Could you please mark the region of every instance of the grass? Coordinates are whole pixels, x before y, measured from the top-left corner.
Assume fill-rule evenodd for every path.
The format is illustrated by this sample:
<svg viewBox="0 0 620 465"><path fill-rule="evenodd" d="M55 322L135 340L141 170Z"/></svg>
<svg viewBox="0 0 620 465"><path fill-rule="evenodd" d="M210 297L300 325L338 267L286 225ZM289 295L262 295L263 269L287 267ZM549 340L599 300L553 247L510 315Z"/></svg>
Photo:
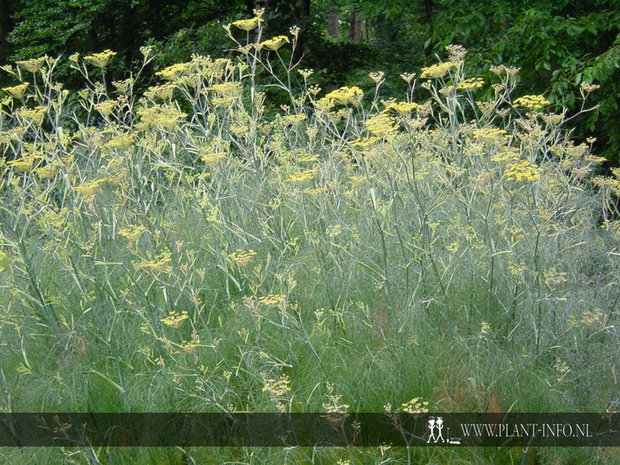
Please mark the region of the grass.
<svg viewBox="0 0 620 465"><path fill-rule="evenodd" d="M107 83L104 69L112 52L70 58L86 84L76 97L56 83L52 74L59 59L48 58L4 67L20 84L5 90L0 119L1 172L0 253L0 407L3 411L228 412L295 412L400 410L411 399L418 411L471 412L496 411L550 412L617 411L617 316L620 225L613 207L620 180L595 175L598 159L585 144L575 145L564 127L567 115L550 113L542 96L511 103L518 74L513 68L497 67L490 100L480 101L482 81L467 81L463 69L465 50L452 46L443 65L423 70L424 83L404 75L403 102L381 100L382 75L374 75L376 93L364 96L354 86L327 93L314 88L310 72L297 73L284 48L297 46L295 30L276 52L262 45L259 21L256 46L248 47L229 32L240 48L240 59L195 58L156 73L163 81L140 96L133 89L152 57L145 48L143 67L127 81ZM60 448L35 450L2 449L0 459L14 463L522 463L610 463L619 460L613 449L538 449L525 456L521 449L421 449L119 448ZM275 115L268 111L263 81L280 88L292 101ZM426 102L411 101L421 91L429 92ZM583 102L594 88L585 86Z"/></svg>

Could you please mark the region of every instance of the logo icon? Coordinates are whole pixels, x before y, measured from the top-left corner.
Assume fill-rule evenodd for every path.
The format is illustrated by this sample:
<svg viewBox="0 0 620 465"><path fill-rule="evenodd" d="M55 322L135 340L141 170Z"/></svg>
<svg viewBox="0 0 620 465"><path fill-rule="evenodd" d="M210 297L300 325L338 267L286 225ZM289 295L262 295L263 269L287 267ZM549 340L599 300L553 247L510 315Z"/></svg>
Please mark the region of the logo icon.
<svg viewBox="0 0 620 465"><path fill-rule="evenodd" d="M428 426L430 433L427 443L431 443L432 440L435 445L441 440L442 444L443 443L447 442L443 436L442 431L444 426L443 417L430 417L428 421ZM435 430L437 430L437 434L435 434Z"/></svg>

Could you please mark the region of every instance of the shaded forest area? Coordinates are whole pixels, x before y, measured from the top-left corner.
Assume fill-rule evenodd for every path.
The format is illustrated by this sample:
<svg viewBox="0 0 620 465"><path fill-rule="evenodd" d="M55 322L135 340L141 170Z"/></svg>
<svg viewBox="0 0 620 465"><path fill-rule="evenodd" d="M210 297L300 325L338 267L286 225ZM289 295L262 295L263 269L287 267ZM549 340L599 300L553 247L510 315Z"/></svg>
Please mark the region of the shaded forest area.
<svg viewBox="0 0 620 465"><path fill-rule="evenodd" d="M469 49L468 74L474 76L490 76L489 66L500 64L521 67L518 94L544 94L554 105L568 107L569 115L580 110L580 84L584 82L600 85L592 100L599 106L593 111L571 121L577 141L595 137L594 151L608 159L607 167L620 165L620 143L618 98L620 94L620 4L618 0L582 2L575 0L541 1L471 0L392 0L380 3L367 0L267 0L264 4L248 0L192 0L184 2L157 0L0 0L0 64L47 55L68 57L74 53L87 53L110 49L118 52L112 70L120 80L141 60L140 47L146 44L155 46L158 58L151 64L155 70L189 58L193 52L216 57L226 55L230 44L221 25L251 14L256 7L266 7L265 34L270 35L284 34L292 24L301 27L299 54L303 61L302 67L314 67L317 81L334 88L346 84L373 87L367 73L380 70L386 73L385 97L401 92L398 73L411 72L435 62L435 54L441 55L446 45L457 42ZM79 79L66 64L57 69L67 86L77 86ZM10 76L1 72L0 85L11 85Z"/></svg>

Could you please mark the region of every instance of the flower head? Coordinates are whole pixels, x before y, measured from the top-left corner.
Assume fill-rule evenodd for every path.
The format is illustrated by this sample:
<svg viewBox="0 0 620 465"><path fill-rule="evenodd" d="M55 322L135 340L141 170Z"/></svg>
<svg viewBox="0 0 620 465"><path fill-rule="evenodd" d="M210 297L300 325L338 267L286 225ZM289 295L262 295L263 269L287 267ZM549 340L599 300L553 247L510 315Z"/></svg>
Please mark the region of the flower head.
<svg viewBox="0 0 620 465"><path fill-rule="evenodd" d="M112 57L116 55L117 53L108 49L107 50L84 57L84 60L94 66L100 68L104 68L108 64Z"/></svg>
<svg viewBox="0 0 620 465"><path fill-rule="evenodd" d="M547 99L540 95L528 95L518 98L514 102L514 106L518 106L533 110L541 110L545 106L550 105L550 103Z"/></svg>
<svg viewBox="0 0 620 465"><path fill-rule="evenodd" d="M23 98L24 95L27 88L28 88L29 84L27 81L23 83L15 86L3 88L4 91L8 93L14 97L19 99Z"/></svg>
<svg viewBox="0 0 620 465"><path fill-rule="evenodd" d="M424 68L422 68L421 78L441 78L445 76L451 68L452 68L456 65L448 60L447 62L441 63Z"/></svg>
<svg viewBox="0 0 620 465"><path fill-rule="evenodd" d="M28 71L32 73L36 73L40 69L47 59L47 56L38 57L40 58L18 61L16 63L19 67Z"/></svg>
<svg viewBox="0 0 620 465"><path fill-rule="evenodd" d="M289 37L282 35L273 38L265 41L259 44L259 48L266 48L270 50L275 51L282 47L286 43L290 43Z"/></svg>
<svg viewBox="0 0 620 465"><path fill-rule="evenodd" d="M250 31L256 28L263 20L261 17L257 16L253 18L238 20L231 23L231 25L246 31Z"/></svg>

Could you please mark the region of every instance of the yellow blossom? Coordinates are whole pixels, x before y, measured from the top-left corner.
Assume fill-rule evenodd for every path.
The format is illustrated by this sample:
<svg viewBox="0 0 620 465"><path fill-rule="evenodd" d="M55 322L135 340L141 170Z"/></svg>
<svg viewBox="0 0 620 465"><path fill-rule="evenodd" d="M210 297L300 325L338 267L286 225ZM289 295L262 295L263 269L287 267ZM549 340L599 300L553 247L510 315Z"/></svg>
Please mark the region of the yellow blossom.
<svg viewBox="0 0 620 465"><path fill-rule="evenodd" d="M520 152L518 148L512 147L508 147L503 150L498 151L491 159L496 162L503 163L514 161L520 159Z"/></svg>
<svg viewBox="0 0 620 465"><path fill-rule="evenodd" d="M155 105L141 108L137 110L137 113L140 118L139 128L148 128L150 127L172 129L176 128L179 122L184 119L187 115L179 110L175 105L161 105L157 104Z"/></svg>
<svg viewBox="0 0 620 465"><path fill-rule="evenodd" d="M28 81L23 83L15 86L3 88L3 90L11 95L16 98L21 99L22 99L29 85Z"/></svg>
<svg viewBox="0 0 620 465"><path fill-rule="evenodd" d="M545 282L549 288L553 288L566 282L567 280L567 273L557 271L555 267L548 269L544 274Z"/></svg>
<svg viewBox="0 0 620 465"><path fill-rule="evenodd" d="M345 105L350 104L359 105L363 97L363 92L358 86L349 87L344 86L327 94L324 98L327 100L336 104L340 104Z"/></svg>
<svg viewBox="0 0 620 465"><path fill-rule="evenodd" d="M301 151L295 160L299 163L311 163L316 161L319 159L319 155L315 154L309 154L305 151Z"/></svg>
<svg viewBox="0 0 620 465"><path fill-rule="evenodd" d="M246 31L250 31L256 28L264 20L257 16L253 18L238 20L231 23L231 25Z"/></svg>
<svg viewBox="0 0 620 465"><path fill-rule="evenodd" d="M407 114L414 110L421 108L419 104L412 102L392 102L394 101L387 103L383 111L386 112L393 111L400 114Z"/></svg>
<svg viewBox="0 0 620 465"><path fill-rule="evenodd" d="M540 110L545 106L550 105L550 102L541 95L527 95L516 99L513 103L514 106L524 107L528 109L536 110Z"/></svg>
<svg viewBox="0 0 620 465"><path fill-rule="evenodd" d="M277 379L270 378L266 380L261 392L267 392L269 395L277 398L285 396L290 393L291 389L290 384L290 380L286 374Z"/></svg>
<svg viewBox="0 0 620 465"><path fill-rule="evenodd" d="M59 167L59 163L53 162L39 167L35 169L36 175L41 179L51 179L55 176L57 172Z"/></svg>
<svg viewBox="0 0 620 465"><path fill-rule="evenodd" d="M242 267L246 266L252 259L258 253L252 249L247 250L237 249L228 255L223 250L222 255L227 258L234 262L238 265Z"/></svg>
<svg viewBox="0 0 620 465"><path fill-rule="evenodd" d="M298 127L301 123L302 122L307 119L306 115L302 113L303 114L287 115L282 118L282 122L285 127L288 126Z"/></svg>
<svg viewBox="0 0 620 465"><path fill-rule="evenodd" d="M414 414L421 413L428 413L428 407L429 401L423 401L420 397L416 397L407 402L402 404L402 411L406 413Z"/></svg>
<svg viewBox="0 0 620 465"><path fill-rule="evenodd" d="M477 129L472 131L473 136L483 142L491 144L499 142L506 142L509 138L507 131L503 129L494 128L490 127L485 127L487 128Z"/></svg>
<svg viewBox="0 0 620 465"><path fill-rule="evenodd" d="M367 149L373 146L378 142L381 140L378 137L374 136L369 136L371 137L360 138L350 142L350 145L354 147L362 150Z"/></svg>
<svg viewBox="0 0 620 465"><path fill-rule="evenodd" d="M120 92L123 93L127 93L132 87L134 82L132 78L130 78L120 81L113 81L112 83L115 88Z"/></svg>
<svg viewBox="0 0 620 465"><path fill-rule="evenodd" d="M135 270L143 269L148 271L157 272L166 272L170 270L171 254L170 252L165 252L158 255L152 260L147 260L140 262L134 262L133 265Z"/></svg>
<svg viewBox="0 0 620 465"><path fill-rule="evenodd" d="M616 196L620 196L620 179L615 179L611 177L601 176L597 176L593 178L593 183L602 189L610 192L614 192Z"/></svg>
<svg viewBox="0 0 620 465"><path fill-rule="evenodd" d="M401 73L400 76L407 84L410 84L413 79L415 78L416 74L414 73L410 73L404 72L406 73Z"/></svg>
<svg viewBox="0 0 620 465"><path fill-rule="evenodd" d="M383 82L384 78L384 72L380 71L378 72L373 72L369 73L369 77L378 85Z"/></svg>
<svg viewBox="0 0 620 465"><path fill-rule="evenodd" d="M421 78L441 78L445 76L451 68L456 65L448 60L447 62L441 63L424 68L422 68Z"/></svg>
<svg viewBox="0 0 620 465"><path fill-rule="evenodd" d="M243 89L242 84L239 82L231 81L215 84L206 88L205 91L210 91L214 92L223 97L237 97L241 96Z"/></svg>
<svg viewBox="0 0 620 465"><path fill-rule="evenodd" d="M285 294L267 294L266 296L262 296L257 298L257 302L263 305L269 306L273 306L281 304L285 302L286 298Z"/></svg>
<svg viewBox="0 0 620 465"><path fill-rule="evenodd" d="M600 88L600 85L595 84L591 84L584 81L580 85L581 89L586 93L590 93Z"/></svg>
<svg viewBox="0 0 620 465"><path fill-rule="evenodd" d="M223 152L210 152L200 157L203 162L208 165L214 165L218 163L219 161L227 156L227 153Z"/></svg>
<svg viewBox="0 0 620 465"><path fill-rule="evenodd" d="M166 317L159 319L164 325L175 328L178 328L189 316L188 312L184 310L180 313L175 311L170 312Z"/></svg>
<svg viewBox="0 0 620 465"><path fill-rule="evenodd" d="M193 333L192 338L192 339L187 341L183 341L180 345L181 352L188 353L190 353L194 351L200 344L200 339L198 335Z"/></svg>
<svg viewBox="0 0 620 465"><path fill-rule="evenodd" d="M47 56L43 56L35 59L33 59L18 61L16 63L19 67L28 71L32 73L36 73L40 69L47 59Z"/></svg>
<svg viewBox="0 0 620 465"><path fill-rule="evenodd" d="M112 51L109 49L99 53L95 53L91 55L84 57L84 60L94 66L100 68L104 68L108 64L112 57L116 55L116 52Z"/></svg>
<svg viewBox="0 0 620 465"><path fill-rule="evenodd" d="M558 375L557 381L559 382L571 371L567 363L561 360L562 359L557 359L554 364L554 367L558 373L559 377Z"/></svg>
<svg viewBox="0 0 620 465"><path fill-rule="evenodd" d="M177 79L177 78L188 70L190 65L189 63L178 63L167 67L162 70L155 73L157 76L161 76L164 80L173 81Z"/></svg>
<svg viewBox="0 0 620 465"><path fill-rule="evenodd" d="M109 148L114 148L125 149L131 147L134 142L134 135L127 132L125 132L112 136L106 145Z"/></svg>
<svg viewBox="0 0 620 465"><path fill-rule="evenodd" d="M266 48L270 50L275 51L279 49L283 45L286 43L291 43L287 36L280 35L273 38L260 43L258 48Z"/></svg>
<svg viewBox="0 0 620 465"><path fill-rule="evenodd" d="M484 85L484 81L480 78L470 78L462 81L457 84L457 90L471 91L481 87Z"/></svg>
<svg viewBox="0 0 620 465"><path fill-rule="evenodd" d="M301 170L294 173L290 175L287 179L288 182L295 183L303 183L308 181L312 179L316 173L317 169L309 169L305 170Z"/></svg>
<svg viewBox="0 0 620 465"><path fill-rule="evenodd" d="M505 175L507 179L517 181L536 181L540 176L540 168L536 165L532 163L527 160L522 160L517 163L510 163L506 165Z"/></svg>
<svg viewBox="0 0 620 465"><path fill-rule="evenodd" d="M42 126L47 109L46 107L42 106L38 106L31 109L25 108L21 108L15 113L25 119L25 120L38 126Z"/></svg>
<svg viewBox="0 0 620 465"><path fill-rule="evenodd" d="M33 169L34 163L38 158L34 156L27 156L25 157L14 160L9 161L8 164L11 167L23 172L28 172Z"/></svg>
<svg viewBox="0 0 620 465"><path fill-rule="evenodd" d="M99 111L103 116L107 118L118 105L120 103L116 100L108 100L101 102L94 105L95 110Z"/></svg>
<svg viewBox="0 0 620 465"><path fill-rule="evenodd" d="M133 243L135 243L142 235L146 230L145 226L139 225L132 225L121 228L119 231L119 236L123 237Z"/></svg>
<svg viewBox="0 0 620 465"><path fill-rule="evenodd" d="M605 328L606 324L606 315L598 308L593 309L595 310L589 311L584 311L580 320L581 323L590 329L598 331Z"/></svg>
<svg viewBox="0 0 620 465"><path fill-rule="evenodd" d="M390 135L395 133L398 129L395 122L394 118L382 113L371 117L366 121L366 126L368 130L373 136L382 137L386 137Z"/></svg>
<svg viewBox="0 0 620 465"><path fill-rule="evenodd" d="M88 181L84 182L78 186L74 187L74 191L86 197L92 196L97 190L100 184L108 180L106 178L95 179L97 180Z"/></svg>

